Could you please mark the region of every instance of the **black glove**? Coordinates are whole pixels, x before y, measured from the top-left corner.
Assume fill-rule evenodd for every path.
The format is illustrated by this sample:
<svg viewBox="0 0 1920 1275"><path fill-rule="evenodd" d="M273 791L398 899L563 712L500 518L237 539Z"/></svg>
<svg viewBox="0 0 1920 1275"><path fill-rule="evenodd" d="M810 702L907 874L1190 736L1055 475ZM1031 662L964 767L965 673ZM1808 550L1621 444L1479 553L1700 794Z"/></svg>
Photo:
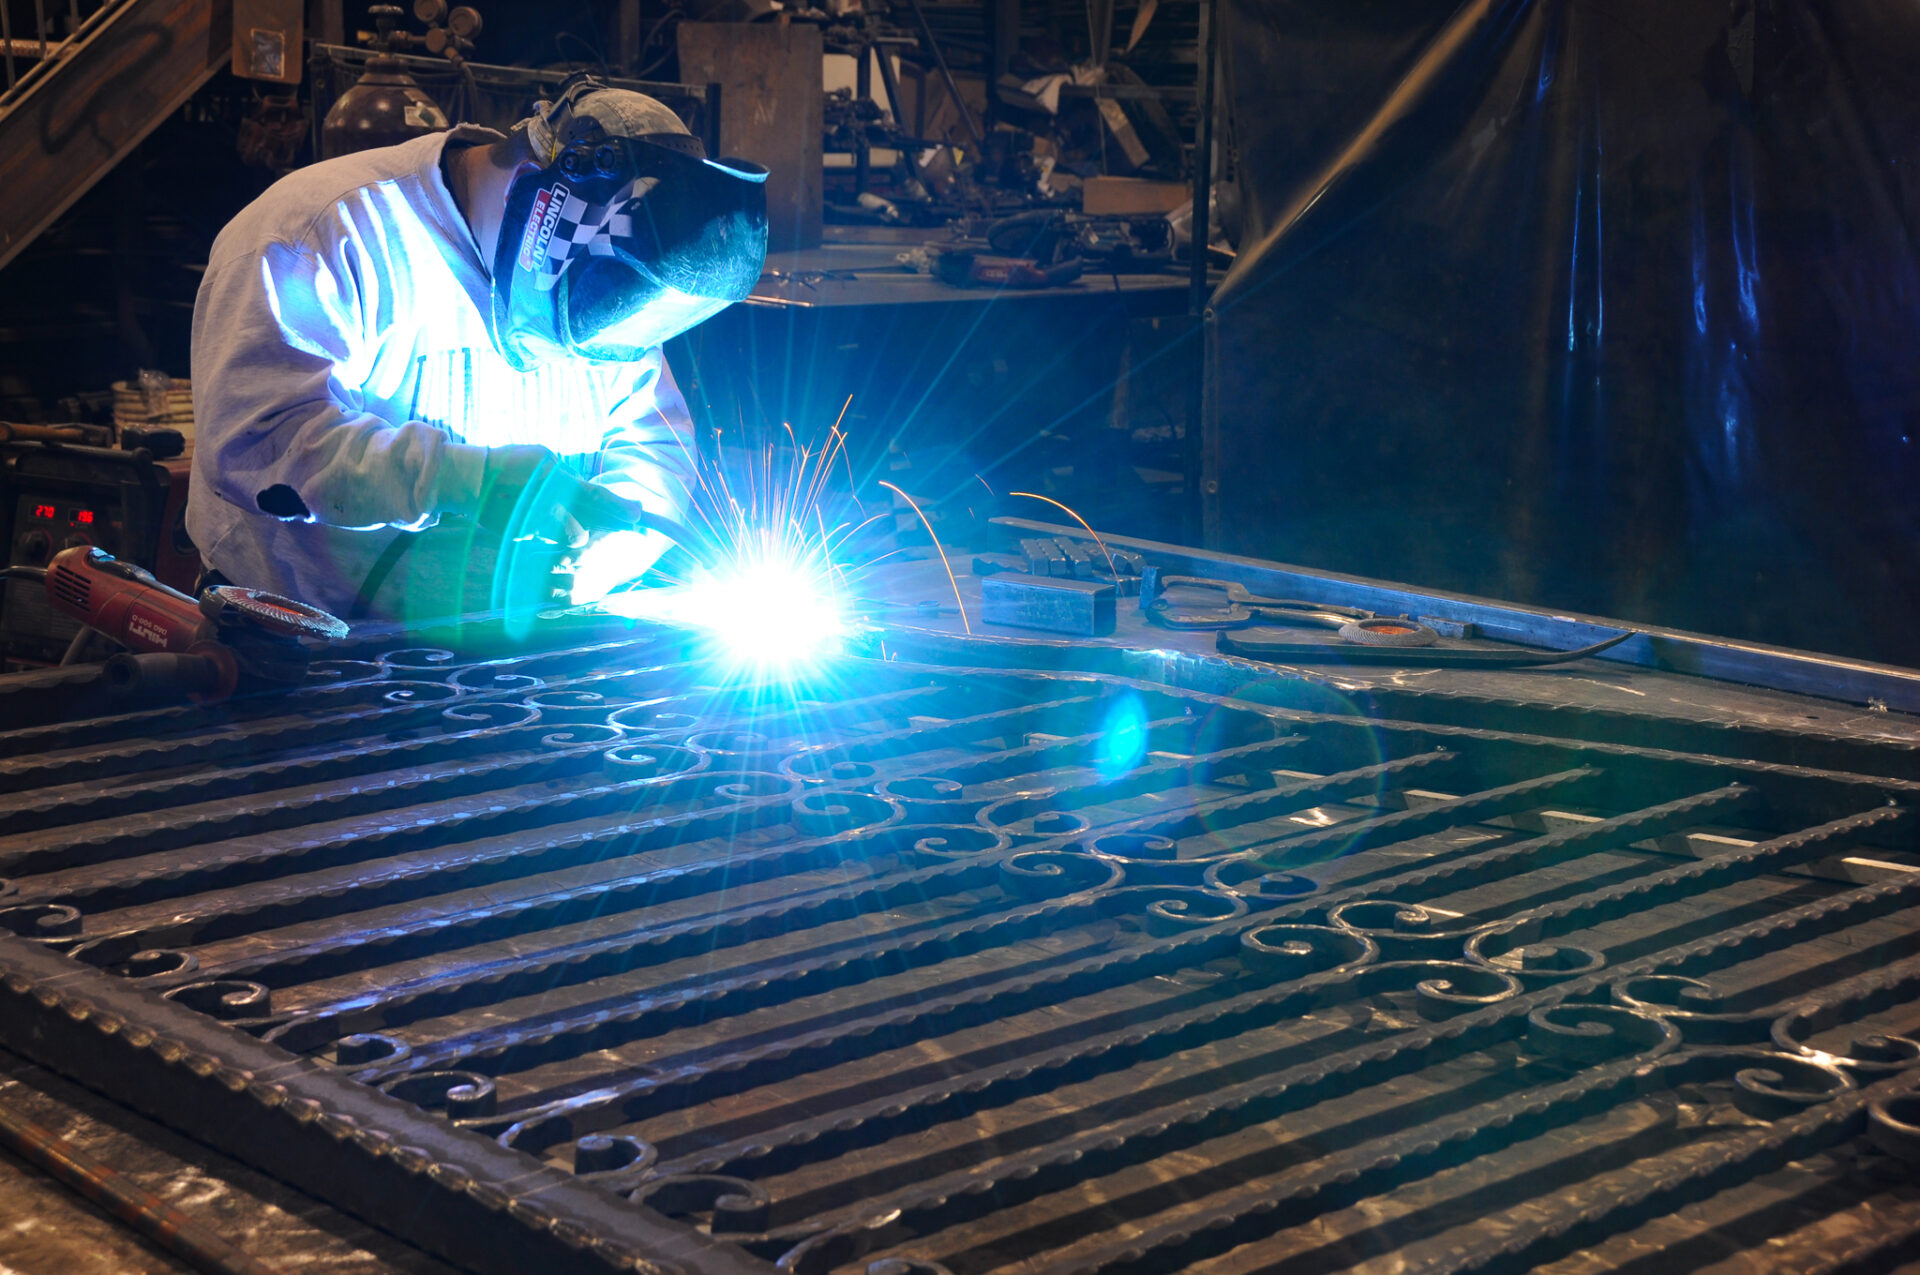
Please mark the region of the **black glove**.
<svg viewBox="0 0 1920 1275"><path fill-rule="evenodd" d="M509 541L536 539L575 549L586 547L590 533L643 528L645 510L636 502L627 500L566 470L548 448L537 445L509 445L490 449L486 461L481 501L475 519L479 525Z"/></svg>

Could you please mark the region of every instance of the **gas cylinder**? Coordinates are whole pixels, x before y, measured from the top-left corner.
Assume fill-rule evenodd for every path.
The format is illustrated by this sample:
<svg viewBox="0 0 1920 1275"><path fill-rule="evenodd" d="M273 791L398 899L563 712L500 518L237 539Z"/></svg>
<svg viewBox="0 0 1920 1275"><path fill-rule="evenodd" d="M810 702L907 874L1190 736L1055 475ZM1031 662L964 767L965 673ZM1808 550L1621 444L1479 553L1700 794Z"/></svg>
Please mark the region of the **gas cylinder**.
<svg viewBox="0 0 1920 1275"><path fill-rule="evenodd" d="M402 11L397 5L374 5L369 11L378 28L372 42L374 50L359 81L336 101L326 115L320 131L323 159L367 149L400 143L431 132L445 131L450 123L441 107L422 89L392 53L393 26Z"/></svg>

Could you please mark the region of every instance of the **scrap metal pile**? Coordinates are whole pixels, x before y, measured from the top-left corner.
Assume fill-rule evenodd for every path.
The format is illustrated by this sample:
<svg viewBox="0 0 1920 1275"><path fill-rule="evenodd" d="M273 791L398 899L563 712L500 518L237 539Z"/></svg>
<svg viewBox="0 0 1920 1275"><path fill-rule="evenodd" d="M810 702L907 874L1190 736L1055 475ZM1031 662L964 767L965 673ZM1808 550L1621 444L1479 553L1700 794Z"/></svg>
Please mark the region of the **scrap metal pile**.
<svg viewBox="0 0 1920 1275"><path fill-rule="evenodd" d="M625 634L481 661L438 649L361 649L284 694L0 730L0 1040L473 1270L1077 1273L1151 1271L1836 1269L1895 1261L1920 1238L1920 886L1914 750L1830 735L1647 726L1631 743L1420 722L1421 691L1395 691L1399 719L1320 701L1311 712L1092 674L942 667L851 657L792 689L724 685L669 640Z"/></svg>

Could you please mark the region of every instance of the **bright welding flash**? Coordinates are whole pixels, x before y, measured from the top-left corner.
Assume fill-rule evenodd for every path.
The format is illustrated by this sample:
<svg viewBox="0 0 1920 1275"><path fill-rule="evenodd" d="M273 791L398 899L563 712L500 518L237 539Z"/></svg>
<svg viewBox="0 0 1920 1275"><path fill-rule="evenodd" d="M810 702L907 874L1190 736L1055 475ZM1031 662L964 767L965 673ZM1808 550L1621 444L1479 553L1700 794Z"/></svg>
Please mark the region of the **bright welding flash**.
<svg viewBox="0 0 1920 1275"><path fill-rule="evenodd" d="M698 630L711 636L728 658L739 665L759 669L794 667L832 651L847 631L846 619L826 571L805 561L776 555L740 561L703 573L687 584L612 593L596 600L611 613ZM575 602L584 600L576 587Z"/></svg>
<svg viewBox="0 0 1920 1275"><path fill-rule="evenodd" d="M785 665L822 655L844 635L845 621L824 576L793 562L770 560L743 564L728 578L725 574L692 586L702 594L703 627L711 631L735 659L756 665Z"/></svg>

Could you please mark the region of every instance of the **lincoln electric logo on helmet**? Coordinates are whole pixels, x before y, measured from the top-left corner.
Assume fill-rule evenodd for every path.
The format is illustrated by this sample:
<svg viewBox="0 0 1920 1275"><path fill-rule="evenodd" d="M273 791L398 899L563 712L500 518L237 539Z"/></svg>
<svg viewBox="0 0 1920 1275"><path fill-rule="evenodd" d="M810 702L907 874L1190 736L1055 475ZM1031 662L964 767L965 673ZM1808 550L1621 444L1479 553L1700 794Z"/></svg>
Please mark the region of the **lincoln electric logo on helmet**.
<svg viewBox="0 0 1920 1275"><path fill-rule="evenodd" d="M525 229L519 255L519 265L524 269L532 269L536 259L543 255L554 232L563 205L571 193L564 184L557 184L551 188L540 192L535 199Z"/></svg>
<svg viewBox="0 0 1920 1275"><path fill-rule="evenodd" d="M759 276L765 252L765 170L744 161L707 159L704 146L662 102L584 78L568 82L557 100L525 121L524 153L545 160L543 168L524 163L508 190L507 209L492 248L490 331L496 347L512 366L523 373L561 354L605 362L629 362L749 293Z"/></svg>
<svg viewBox="0 0 1920 1275"><path fill-rule="evenodd" d="M613 240L633 235L632 209L658 182L658 178L648 177L627 181L605 203L589 203L559 183L538 194L530 211L522 242L520 265L535 272L536 287L543 292L552 289L571 261L582 254L613 255Z"/></svg>

